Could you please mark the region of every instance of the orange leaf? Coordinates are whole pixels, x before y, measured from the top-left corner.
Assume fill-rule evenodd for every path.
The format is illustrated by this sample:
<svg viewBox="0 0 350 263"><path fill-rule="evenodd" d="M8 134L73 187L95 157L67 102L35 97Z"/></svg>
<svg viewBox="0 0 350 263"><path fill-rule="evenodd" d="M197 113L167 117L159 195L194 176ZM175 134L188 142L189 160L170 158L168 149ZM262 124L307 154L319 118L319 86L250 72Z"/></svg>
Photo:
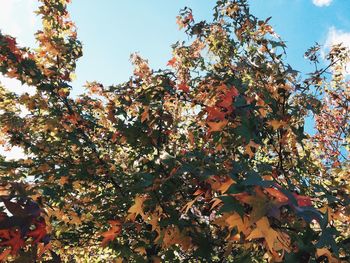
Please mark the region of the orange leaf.
<svg viewBox="0 0 350 263"><path fill-rule="evenodd" d="M0 262L1 262L6 259L11 252L11 249L7 249L3 251L0 255Z"/></svg>
<svg viewBox="0 0 350 263"><path fill-rule="evenodd" d="M38 246L38 258L41 258L44 253L49 250L53 248L52 247L51 243L47 243L46 245L43 243L39 243Z"/></svg>
<svg viewBox="0 0 350 263"><path fill-rule="evenodd" d="M207 119L207 120L211 121L215 120L219 120L221 121L225 119L225 112L223 112L217 107L206 107L206 110L208 114Z"/></svg>
<svg viewBox="0 0 350 263"><path fill-rule="evenodd" d="M227 125L228 121L229 120L222 120L224 121L214 122L211 121L207 122L207 123L210 129L209 131L212 132L216 131L220 131Z"/></svg>
<svg viewBox="0 0 350 263"><path fill-rule="evenodd" d="M177 61L175 57L172 58L172 59L168 61L167 66L169 66L174 67L174 66Z"/></svg>
<svg viewBox="0 0 350 263"><path fill-rule="evenodd" d="M276 120L273 120L269 121L266 123L273 127L274 130L276 130L282 127L286 124L284 121Z"/></svg>
<svg viewBox="0 0 350 263"><path fill-rule="evenodd" d="M141 115L141 121L142 123L146 121L147 120L149 120L149 108L150 107L146 106L142 109L144 109L143 113Z"/></svg>
<svg viewBox="0 0 350 263"><path fill-rule="evenodd" d="M265 189L272 197L276 198L277 201L283 203L288 202L289 198L280 191L274 188L265 188Z"/></svg>
<svg viewBox="0 0 350 263"><path fill-rule="evenodd" d="M101 244L102 244L103 247L107 245L109 242L114 240L116 236L120 234L122 229L122 225L120 221L118 220L110 220L108 221L111 226L111 228L107 231L102 233L102 234L100 235L104 237Z"/></svg>

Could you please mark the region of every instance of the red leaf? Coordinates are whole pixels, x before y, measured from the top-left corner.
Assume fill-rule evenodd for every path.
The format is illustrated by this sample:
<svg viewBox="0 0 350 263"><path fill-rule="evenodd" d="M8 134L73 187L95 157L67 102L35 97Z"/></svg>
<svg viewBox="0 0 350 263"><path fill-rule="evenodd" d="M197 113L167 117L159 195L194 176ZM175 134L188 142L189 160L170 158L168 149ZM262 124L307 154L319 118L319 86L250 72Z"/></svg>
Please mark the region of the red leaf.
<svg viewBox="0 0 350 263"><path fill-rule="evenodd" d="M28 232L28 236L33 238L33 242L34 244L40 242L47 234L46 228L46 224L44 220L40 221L42 222L35 222L35 225L37 227L33 230Z"/></svg>
<svg viewBox="0 0 350 263"><path fill-rule="evenodd" d="M7 229L1 229L0 232L0 238L3 239L10 239L10 231Z"/></svg>
<svg viewBox="0 0 350 263"><path fill-rule="evenodd" d="M295 194L293 194L295 197L297 201L299 207L300 206L312 206L312 202L310 197L308 196L301 195Z"/></svg>
<svg viewBox="0 0 350 263"><path fill-rule="evenodd" d="M174 66L177 61L175 57L172 58L172 59L168 61L167 66L169 66L174 67Z"/></svg>
<svg viewBox="0 0 350 263"><path fill-rule="evenodd" d="M15 231L11 231L10 234L11 238L8 240L1 242L0 241L0 246L10 246L11 248L11 254L13 255L17 254L18 250L25 245L24 241L21 236L21 234L19 230L13 230Z"/></svg>
<svg viewBox="0 0 350 263"><path fill-rule="evenodd" d="M225 118L225 112L221 112L219 108L217 107L206 107L206 110L208 114L207 120L209 121L218 120L224 120Z"/></svg>
<svg viewBox="0 0 350 263"><path fill-rule="evenodd" d="M189 93L189 86L185 83L183 82L178 85L178 89L183 91L187 93L188 91Z"/></svg>

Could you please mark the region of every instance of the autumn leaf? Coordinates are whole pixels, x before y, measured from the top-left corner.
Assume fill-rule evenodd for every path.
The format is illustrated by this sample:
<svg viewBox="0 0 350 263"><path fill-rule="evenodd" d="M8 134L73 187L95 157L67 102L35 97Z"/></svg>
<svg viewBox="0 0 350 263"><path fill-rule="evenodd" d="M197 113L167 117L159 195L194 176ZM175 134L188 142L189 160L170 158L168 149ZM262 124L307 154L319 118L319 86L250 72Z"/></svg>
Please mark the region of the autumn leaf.
<svg viewBox="0 0 350 263"><path fill-rule="evenodd" d="M0 246L10 246L11 248L11 253L12 255L16 255L20 248L24 246L24 241L21 236L21 234L19 230L14 230L10 232L10 238L11 239L0 242Z"/></svg>
<svg viewBox="0 0 350 263"><path fill-rule="evenodd" d="M271 120L266 123L268 124L275 130L279 129L280 128L285 126L286 124L286 122L285 121L275 120Z"/></svg>
<svg viewBox="0 0 350 263"><path fill-rule="evenodd" d="M116 236L120 235L120 234L122 230L122 223L118 220L109 220L110 228L108 231L102 233L101 235L103 238L101 245L104 247L110 242L114 240Z"/></svg>
<svg viewBox="0 0 350 263"><path fill-rule="evenodd" d="M33 238L33 243L35 244L39 242L46 236L47 236L46 225L45 220L43 219L39 221L36 221L35 224L35 229L28 232L28 236Z"/></svg>
<svg viewBox="0 0 350 263"><path fill-rule="evenodd" d="M67 176L63 176L59 179L59 183L62 187L63 186L68 183L69 179L69 177Z"/></svg>
<svg viewBox="0 0 350 263"><path fill-rule="evenodd" d="M168 61L167 66L174 67L176 62L177 62L177 60L174 56L172 59Z"/></svg>
<svg viewBox="0 0 350 263"><path fill-rule="evenodd" d="M214 107L206 107L206 110L208 114L207 119L209 121L213 121L217 120L221 121L225 120L225 117L226 113L221 111L218 107L212 106Z"/></svg>
<svg viewBox="0 0 350 263"><path fill-rule="evenodd" d="M50 243L45 244L43 243L38 243L38 258L40 259L44 253L45 254L48 250L49 252L52 248L52 244Z"/></svg>
<svg viewBox="0 0 350 263"><path fill-rule="evenodd" d="M0 262L4 262L2 261L4 260L10 255L12 250L10 249L5 249L0 255Z"/></svg>
<svg viewBox="0 0 350 263"><path fill-rule="evenodd" d="M186 93L190 91L190 88L186 83L182 82L177 86L178 88L178 90L180 90Z"/></svg>
<svg viewBox="0 0 350 263"><path fill-rule="evenodd" d="M225 120L217 122L209 121L208 120L207 124L209 127L209 131L211 132L222 131L223 128L228 124L228 120Z"/></svg>
<svg viewBox="0 0 350 263"><path fill-rule="evenodd" d="M267 246L271 252L283 250L289 252L290 252L290 239L288 235L282 232L277 231L271 228L267 217L263 217L258 221L256 223L257 228L253 230L250 234L246 239L249 240L262 238L265 239Z"/></svg>
<svg viewBox="0 0 350 263"><path fill-rule="evenodd" d="M143 111L143 113L141 115L141 122L146 122L144 121L149 120L149 106L144 106Z"/></svg>
<svg viewBox="0 0 350 263"><path fill-rule="evenodd" d="M255 149L255 152L260 146L260 145L256 143L252 140L250 140L249 145L248 143L245 147L245 153L249 155L250 158L253 158L255 154L252 150L253 149Z"/></svg>
<svg viewBox="0 0 350 263"><path fill-rule="evenodd" d="M181 210L181 211L183 214L187 214L188 211L199 198L201 196L197 196L197 197L187 203L186 204Z"/></svg>
<svg viewBox="0 0 350 263"><path fill-rule="evenodd" d="M134 202L135 202L134 205L129 208L128 213L127 219L134 221L137 216L140 215L141 215L142 218L145 218L146 216L143 210L143 204L147 197L146 195L138 195L137 197L136 195Z"/></svg>

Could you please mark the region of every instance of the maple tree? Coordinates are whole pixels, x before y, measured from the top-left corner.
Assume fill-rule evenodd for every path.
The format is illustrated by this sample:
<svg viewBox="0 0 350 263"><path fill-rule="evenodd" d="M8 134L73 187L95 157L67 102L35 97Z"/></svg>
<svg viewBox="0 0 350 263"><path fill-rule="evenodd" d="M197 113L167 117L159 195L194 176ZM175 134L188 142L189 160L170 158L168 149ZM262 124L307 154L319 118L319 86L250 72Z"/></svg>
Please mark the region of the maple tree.
<svg viewBox="0 0 350 263"><path fill-rule="evenodd" d="M152 70L145 59L136 54L131 57L135 72L128 82L110 86L95 82L86 83L86 93L77 97L69 96L77 60L82 56L82 45L67 11L68 0L40 0L39 14L44 28L36 34L38 49L19 47L13 37L0 33L0 71L4 76L20 80L24 84L36 87L35 94L15 94L0 85L0 144L9 147L22 147L26 158L9 161L0 156L0 234L1 260L23 262L41 260L45 262L259 262L347 262L350 256L349 205L349 151L350 85L343 68L349 60L349 52L340 45L333 47L328 56L328 67L321 68L318 60L319 46L311 47L305 54L315 66L315 71L304 78L284 62L286 46L266 20L260 20L252 15L246 0L219 0L215 7L213 20L196 22L190 8L183 9L177 19L178 26L190 36L189 41L173 45L173 54L164 70ZM305 118L310 114L314 115L316 134L311 136L304 131ZM20 107L25 107L28 112L24 117ZM332 77L325 75L331 69Z"/></svg>

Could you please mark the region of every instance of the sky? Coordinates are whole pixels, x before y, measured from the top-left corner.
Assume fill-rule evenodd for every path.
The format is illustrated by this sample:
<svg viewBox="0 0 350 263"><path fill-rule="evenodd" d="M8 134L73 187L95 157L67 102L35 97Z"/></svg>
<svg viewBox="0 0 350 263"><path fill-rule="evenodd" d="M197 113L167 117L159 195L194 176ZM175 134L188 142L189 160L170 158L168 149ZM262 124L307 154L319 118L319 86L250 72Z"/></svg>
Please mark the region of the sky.
<svg viewBox="0 0 350 263"><path fill-rule="evenodd" d="M132 68L129 58L131 53L138 52L149 61L152 68L156 69L165 67L167 62L171 57L171 45L177 41L186 39L184 32L177 30L176 17L180 9L187 6L192 8L194 17L197 21L212 18L212 9L216 1L212 0L101 0L73 0L69 8L73 20L76 24L78 29L78 37L83 43L84 56L79 60L76 73L78 78L73 82L73 94L78 94L84 91L82 87L86 81L99 81L106 85L117 84L127 80L132 73ZM298 71L305 72L312 71L312 67L303 57L305 51L316 42L323 45L325 50L333 44L342 42L350 48L350 0L249 0L252 13L261 19L271 18L270 23L281 37L287 43L287 62ZM40 19L33 14L39 3L35 0L0 0L0 30L17 38L18 44L35 48L36 44L34 34L40 27ZM17 93L27 92L31 93L35 91L34 87L21 86L19 82L0 77L0 82ZM9 158L15 158L21 155L19 148L6 153ZM5 150L0 148L0 153Z"/></svg>

